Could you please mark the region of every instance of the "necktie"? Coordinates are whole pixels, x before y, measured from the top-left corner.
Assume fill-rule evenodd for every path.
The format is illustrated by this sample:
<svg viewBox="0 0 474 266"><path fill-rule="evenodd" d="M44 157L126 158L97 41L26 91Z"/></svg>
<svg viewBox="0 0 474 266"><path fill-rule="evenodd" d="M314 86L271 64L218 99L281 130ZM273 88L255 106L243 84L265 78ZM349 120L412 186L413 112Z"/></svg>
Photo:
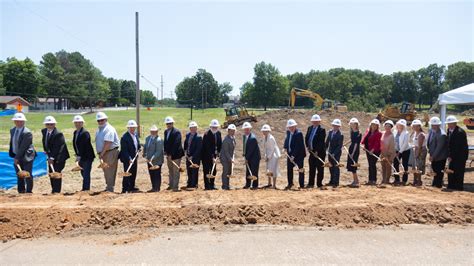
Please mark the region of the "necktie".
<svg viewBox="0 0 474 266"><path fill-rule="evenodd" d="M17 154L18 143L19 133L19 129L17 128L16 127L15 132L13 138L12 145L13 153Z"/></svg>
<svg viewBox="0 0 474 266"><path fill-rule="evenodd" d="M290 133L288 145L288 151L291 152L291 147L292 135L294 134Z"/></svg>
<svg viewBox="0 0 474 266"><path fill-rule="evenodd" d="M190 134L189 137L188 150L188 154L190 154L190 151L192 142L194 135L195 134Z"/></svg>
<svg viewBox="0 0 474 266"><path fill-rule="evenodd" d="M317 129L318 128L314 127L312 129L310 140L310 149L313 149L313 142Z"/></svg>
<svg viewBox="0 0 474 266"><path fill-rule="evenodd" d="M45 144L47 150L49 151L49 149L48 145L50 136L50 132L48 130L47 134Z"/></svg>
<svg viewBox="0 0 474 266"><path fill-rule="evenodd" d="M244 143L243 147L243 151L244 155L246 154L246 150L247 136L244 135L243 138L243 145Z"/></svg>

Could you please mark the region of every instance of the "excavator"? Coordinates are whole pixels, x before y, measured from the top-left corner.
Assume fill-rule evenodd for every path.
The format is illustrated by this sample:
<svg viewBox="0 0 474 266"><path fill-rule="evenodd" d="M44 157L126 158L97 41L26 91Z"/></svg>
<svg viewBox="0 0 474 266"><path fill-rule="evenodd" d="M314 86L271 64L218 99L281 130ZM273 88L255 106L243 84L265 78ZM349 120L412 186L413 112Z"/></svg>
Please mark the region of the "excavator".
<svg viewBox="0 0 474 266"><path fill-rule="evenodd" d="M335 101L326 99L324 99L318 94L312 91L304 89L296 88L292 88L290 92L290 95L289 104L292 109L294 109L296 98L296 96L304 97L312 99L314 102L314 106L316 107L320 107L322 111L323 110L335 110L340 112L344 112L348 111L347 106L340 104Z"/></svg>
<svg viewBox="0 0 474 266"><path fill-rule="evenodd" d="M246 108L245 105L235 105L224 109L226 113L226 115L225 120L226 120L222 126L223 129L225 129L231 124L238 126L242 125L245 122L257 122L257 118L256 117L253 113L249 113Z"/></svg>

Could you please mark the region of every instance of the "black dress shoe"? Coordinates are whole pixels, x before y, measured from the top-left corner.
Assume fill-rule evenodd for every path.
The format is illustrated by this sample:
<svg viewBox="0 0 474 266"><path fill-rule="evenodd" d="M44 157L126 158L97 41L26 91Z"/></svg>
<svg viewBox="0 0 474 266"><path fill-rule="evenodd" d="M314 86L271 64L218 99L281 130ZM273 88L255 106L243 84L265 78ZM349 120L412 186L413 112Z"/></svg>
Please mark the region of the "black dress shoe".
<svg viewBox="0 0 474 266"><path fill-rule="evenodd" d="M315 188L314 187L314 185L308 185L304 188L309 189Z"/></svg>
<svg viewBox="0 0 474 266"><path fill-rule="evenodd" d="M169 188L168 186L166 190L171 190L173 189L169 186Z"/></svg>
<svg viewBox="0 0 474 266"><path fill-rule="evenodd" d="M292 186L287 186L283 189L286 190L291 190L292 188Z"/></svg>
<svg viewBox="0 0 474 266"><path fill-rule="evenodd" d="M241 189L249 189L251 187L249 186L245 186Z"/></svg>

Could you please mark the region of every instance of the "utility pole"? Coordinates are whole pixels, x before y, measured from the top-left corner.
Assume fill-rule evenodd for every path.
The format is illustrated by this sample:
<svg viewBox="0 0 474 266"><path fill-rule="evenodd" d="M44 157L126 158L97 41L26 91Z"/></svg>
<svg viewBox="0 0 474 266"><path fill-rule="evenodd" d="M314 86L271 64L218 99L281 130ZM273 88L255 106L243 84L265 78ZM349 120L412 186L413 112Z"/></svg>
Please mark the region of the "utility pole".
<svg viewBox="0 0 474 266"><path fill-rule="evenodd" d="M139 56L139 13L135 11L136 36L136 121L138 126L137 131L139 137L141 132L140 123L140 87Z"/></svg>
<svg viewBox="0 0 474 266"><path fill-rule="evenodd" d="M163 100L163 83L164 85L163 80L163 75L161 75L161 100ZM158 98L158 95L157 96Z"/></svg>

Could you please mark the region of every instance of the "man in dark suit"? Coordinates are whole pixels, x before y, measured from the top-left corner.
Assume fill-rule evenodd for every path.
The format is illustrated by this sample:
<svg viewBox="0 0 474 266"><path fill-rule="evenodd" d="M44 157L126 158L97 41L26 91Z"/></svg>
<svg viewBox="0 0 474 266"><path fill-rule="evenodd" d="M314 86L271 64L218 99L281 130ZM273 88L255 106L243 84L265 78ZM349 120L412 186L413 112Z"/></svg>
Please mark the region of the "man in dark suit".
<svg viewBox="0 0 474 266"><path fill-rule="evenodd" d="M95 156L93 148L91 142L91 138L89 133L84 127L84 120L82 116L77 115L72 119L76 129L73 134L73 146L75 153L76 157L76 161L82 169L81 172L83 179L82 191L86 191L90 190L90 184L92 164L94 160Z"/></svg>
<svg viewBox="0 0 474 266"><path fill-rule="evenodd" d="M308 163L309 161L309 179L308 183L307 188L314 188L316 172L317 172L317 187L321 188L323 186L324 170L324 164L318 159L314 156L316 155L324 161L326 154L325 147L326 131L324 127L320 125L321 119L319 115L316 114L312 116L311 121L312 125L308 127L307 134L306 132L305 139L306 147L310 153ZM315 155L311 154L314 153Z"/></svg>
<svg viewBox="0 0 474 266"><path fill-rule="evenodd" d="M167 128L164 133L164 150L167 160L167 164L169 171L169 185L168 190L172 190L175 192L179 192L179 182L180 174L178 166L180 166L181 159L184 155L182 144L182 138L181 133L178 129L174 128L174 119L171 117L165 117L165 123Z"/></svg>
<svg viewBox="0 0 474 266"><path fill-rule="evenodd" d="M446 133L440 128L441 120L437 117L432 117L430 120L431 129L428 136L427 145L429 152L429 159L431 163L431 166L435 175L433 179L432 186L442 188L443 184L443 178L444 174L443 171L445 167L448 154L448 145Z"/></svg>
<svg viewBox="0 0 474 266"><path fill-rule="evenodd" d="M259 164L261 159L261 155L257 140L255 136L251 131L252 126L249 122L245 122L242 127L244 131L243 142L243 156L245 159L247 165L246 168L246 183L243 189L249 189L250 187L253 189L258 189L258 180ZM258 179L252 181L248 178L252 175Z"/></svg>
<svg viewBox="0 0 474 266"><path fill-rule="evenodd" d="M329 185L335 187L339 186L340 170L338 164L340 162L340 158L342 153L343 140L343 136L341 132L340 133L341 121L338 119L334 119L332 123L333 129L329 131L328 136L326 140L326 146L328 150L329 161L332 165L329 170L331 175Z"/></svg>
<svg viewBox="0 0 474 266"><path fill-rule="evenodd" d="M184 148L186 155L186 163L187 173L188 179L186 188L190 190L194 190L194 189L198 188L198 180L199 168L201 157L202 144L203 140L201 136L197 132L197 128L198 126L196 122L193 121L189 123L189 128L190 132L186 136L184 143Z"/></svg>
<svg viewBox="0 0 474 266"><path fill-rule="evenodd" d="M288 184L285 189L288 190L293 187L293 168L295 167L294 162L298 167L298 169L304 169L304 160L306 153L303 134L297 127L297 122L293 119L289 119L287 123L287 129L286 136L284 144L284 148L290 158L287 158L287 174ZM299 171L299 188L302 189L304 188L304 170Z"/></svg>
<svg viewBox="0 0 474 266"><path fill-rule="evenodd" d="M453 173L448 174L448 184L447 188L455 190L463 190L465 167L469 152L468 149L467 137L465 131L457 125L458 119L454 116L448 116L446 120L448 127L448 155L449 169L453 170Z"/></svg>
<svg viewBox="0 0 474 266"><path fill-rule="evenodd" d="M137 155L140 150L140 142L136 131L137 127L137 123L133 120L128 120L127 127L128 131L124 133L120 141L121 148L119 157L123 164L125 173L130 166L129 174L130 172L131 176L124 176L122 182L122 193L128 193L137 192L140 190L134 186L135 184L137 172L137 166L138 164Z"/></svg>
<svg viewBox="0 0 474 266"><path fill-rule="evenodd" d="M19 193L32 193L33 185L33 178L32 171L34 158L36 157L36 152L32 143L33 141L33 136L30 130L24 126L27 119L23 113L16 113L12 119L15 125L10 131L10 135L9 156L14 159L14 167L17 173L19 170L18 165L24 171L29 172L30 176L29 178L23 178L17 177L17 184Z"/></svg>
<svg viewBox="0 0 474 266"><path fill-rule="evenodd" d="M215 119L211 121L209 130L205 133L203 137L202 150L202 156L201 156L203 167L205 190L215 190L215 178L208 178L207 175L211 174L216 177L217 169L217 164L215 168L214 166L214 171L211 173L215 161L219 156L221 150L222 142L221 132L219 130L219 121Z"/></svg>
<svg viewBox="0 0 474 266"><path fill-rule="evenodd" d="M43 123L45 126L45 128L41 130L43 136L42 140L44 151L48 157L48 161L49 173L53 173L54 171L57 173L61 173L65 166L66 160L70 157L65 140L63 133L59 131L56 127L56 122L55 118L51 116L46 116ZM54 178L50 177L50 180L52 189L52 193L60 193L62 184L62 178Z"/></svg>

